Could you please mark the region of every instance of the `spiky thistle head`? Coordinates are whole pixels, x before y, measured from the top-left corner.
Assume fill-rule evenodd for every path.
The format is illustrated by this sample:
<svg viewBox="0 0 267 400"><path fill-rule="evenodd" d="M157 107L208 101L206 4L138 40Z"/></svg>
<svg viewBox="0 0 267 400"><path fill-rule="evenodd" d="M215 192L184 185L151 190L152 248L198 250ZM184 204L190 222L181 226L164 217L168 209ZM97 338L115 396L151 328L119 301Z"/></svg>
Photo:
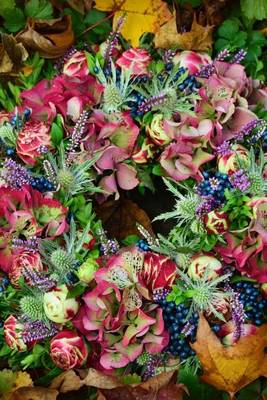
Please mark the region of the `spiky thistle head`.
<svg viewBox="0 0 267 400"><path fill-rule="evenodd" d="M165 219L164 220L172 218L177 220L177 226L185 226L189 228L192 223L196 217L196 212L197 208L201 202L201 198L191 190L187 187L181 184L175 184L171 181L167 179L163 178L164 181L169 191L174 195L176 202L175 206L173 211L161 214L154 219L159 220ZM182 194L179 188L188 193Z"/></svg>
<svg viewBox="0 0 267 400"><path fill-rule="evenodd" d="M254 196L263 196L267 191L267 182L263 175L264 171L264 168L266 163L264 154L262 150L260 152L258 162L256 160L255 153L253 148L250 149L248 164L246 167L247 173L247 175L249 179L250 185L248 189L248 192Z"/></svg>
<svg viewBox="0 0 267 400"><path fill-rule="evenodd" d="M174 287L172 292L167 297L168 300L178 302L178 304L186 299L190 300L191 304L187 318L190 318L191 315L196 312L209 312L223 321L225 320L222 314L218 310L218 305L230 298L232 294L230 292L226 292L223 287L220 287L220 284L227 282L231 274L225 274L210 280L209 276L210 272L208 267L202 276L195 279L189 277L188 274L179 269L178 271L179 279Z"/></svg>
<svg viewBox="0 0 267 400"><path fill-rule="evenodd" d="M58 182L62 188L67 189L67 190L71 188L75 182L75 178L71 170L67 169L62 169L60 170L59 170L57 178L58 178Z"/></svg>
<svg viewBox="0 0 267 400"><path fill-rule="evenodd" d="M72 269L74 261L73 257L72 255L67 253L64 249L59 248L52 252L51 257L51 262L55 269L60 273L68 272Z"/></svg>
<svg viewBox="0 0 267 400"><path fill-rule="evenodd" d="M24 316L28 317L31 321L43 320L45 317L43 306L43 299L42 295L33 296L29 295L28 295L21 297L20 304L20 309Z"/></svg>

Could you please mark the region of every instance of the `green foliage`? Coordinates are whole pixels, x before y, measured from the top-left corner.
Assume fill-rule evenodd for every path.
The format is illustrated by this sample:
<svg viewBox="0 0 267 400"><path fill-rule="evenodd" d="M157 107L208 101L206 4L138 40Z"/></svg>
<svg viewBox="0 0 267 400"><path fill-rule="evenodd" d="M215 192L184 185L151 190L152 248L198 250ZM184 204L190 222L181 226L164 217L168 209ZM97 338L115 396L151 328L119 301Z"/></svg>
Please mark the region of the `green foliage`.
<svg viewBox="0 0 267 400"><path fill-rule="evenodd" d="M226 202L222 210L227 212L231 225L230 229L238 230L239 229L243 229L248 226L253 215L251 207L249 207L246 203L251 199L245 195L239 190L233 190L231 191L227 189L225 192Z"/></svg>
<svg viewBox="0 0 267 400"><path fill-rule="evenodd" d="M15 384L16 378L16 373L8 369L2 369L4 370L0 371L0 394L2 394L10 392L12 388Z"/></svg>
<svg viewBox="0 0 267 400"><path fill-rule="evenodd" d="M4 17L5 23L4 21L4 26L6 30L12 33L15 33L24 28L25 24L26 24L26 20L25 16L23 12L20 8L10 8L3 10L2 15Z"/></svg>
<svg viewBox="0 0 267 400"><path fill-rule="evenodd" d="M241 10L242 14L247 18L250 20L262 20L267 18L267 4L266 0L241 0L240 2Z"/></svg>
<svg viewBox="0 0 267 400"><path fill-rule="evenodd" d="M124 246L129 246L134 244L139 240L139 236L135 235L128 235L122 242Z"/></svg>
<svg viewBox="0 0 267 400"><path fill-rule="evenodd" d="M76 38L83 34L83 37L82 35L82 40L86 40L89 44L96 43L100 43L104 41L107 37L111 29L111 24L110 20L101 21L107 16L107 14L98 10L94 9L90 10L87 14L83 16L77 11L73 9L69 8L64 8L64 14L71 15L73 28ZM97 25L84 34L83 33L84 31L93 26L93 25Z"/></svg>
<svg viewBox="0 0 267 400"><path fill-rule="evenodd" d="M51 3L49 1L45 0L30 0L26 3L25 8L25 15L30 18L41 19L52 19L53 17L53 7Z"/></svg>
<svg viewBox="0 0 267 400"><path fill-rule="evenodd" d="M49 349L44 346L40 344L35 344L31 350L26 353L27 355L23 357L23 358L20 363L23 368L23 369L32 368L38 368L40 367L51 368L53 365L49 355Z"/></svg>
<svg viewBox="0 0 267 400"><path fill-rule="evenodd" d="M264 65L261 59L263 52L263 48L267 45L267 41L263 33L257 30L253 30L253 24L244 22L240 19L235 16L225 20L218 29L216 35L216 40L214 44L214 48L216 52L226 49L232 52L235 52L242 48L248 52L244 60L244 64L247 70L248 74L257 79L264 79L263 72Z"/></svg>
<svg viewBox="0 0 267 400"><path fill-rule="evenodd" d="M194 8L195 8L201 5L202 4L202 0L176 0L176 2L180 5L184 5L189 4Z"/></svg>

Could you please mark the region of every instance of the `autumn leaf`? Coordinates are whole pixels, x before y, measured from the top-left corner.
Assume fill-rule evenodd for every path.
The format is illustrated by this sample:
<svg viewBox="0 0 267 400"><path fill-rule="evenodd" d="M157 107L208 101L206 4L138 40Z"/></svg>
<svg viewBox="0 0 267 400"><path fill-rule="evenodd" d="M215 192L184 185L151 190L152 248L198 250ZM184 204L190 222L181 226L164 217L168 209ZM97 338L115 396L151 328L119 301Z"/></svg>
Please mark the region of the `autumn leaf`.
<svg viewBox="0 0 267 400"><path fill-rule="evenodd" d="M10 399L11 400L56 400L57 398L58 392L57 390L41 387L32 387L34 388L22 387L24 388L20 388L13 393Z"/></svg>
<svg viewBox="0 0 267 400"><path fill-rule="evenodd" d="M135 203L130 200L126 199L120 199L116 201L111 200L104 203L96 209L96 213L103 223L104 227L107 231L109 236L117 238L119 241L125 238L129 235L140 235L135 223L138 223L148 230L151 234L153 233L150 220L146 213L141 209Z"/></svg>
<svg viewBox="0 0 267 400"><path fill-rule="evenodd" d="M182 400L185 389L184 385L177 385L177 373L174 371L168 372L164 372L142 383L138 383L127 385L123 384L123 377L117 376L110 376L103 373L92 368L89 368L87 375L82 379L72 371L69 371L60 375L59 377L55 378L50 387L50 390L57 390L61 393L66 393L66 386L63 385L67 382L70 391L77 390L84 385L94 387L98 389L98 400L136 400L137 398L141 400Z"/></svg>
<svg viewBox="0 0 267 400"><path fill-rule="evenodd" d="M39 20L29 19L26 29L21 32L17 35L17 41L22 42L26 47L38 52L45 58L57 58L63 55L67 49L71 46L74 40L74 36L72 28L71 19L70 15L65 15L64 17L50 20Z"/></svg>
<svg viewBox="0 0 267 400"><path fill-rule="evenodd" d="M133 47L137 47L139 43L139 39L143 33L148 32L155 33L159 26L167 21L171 16L167 3L160 0L117 0L95 0L95 6L98 10L114 12L113 26L116 26L118 18L125 15L125 20L121 32L123 37L130 42Z"/></svg>
<svg viewBox="0 0 267 400"><path fill-rule="evenodd" d="M28 53L22 43L17 43L16 39L12 35L4 34L4 32L1 36L2 40L2 44L0 46L0 73L6 75L18 71L21 67L28 57Z"/></svg>
<svg viewBox="0 0 267 400"><path fill-rule="evenodd" d="M261 376L267 376L267 357L263 351L267 343L267 325L265 324L258 328L256 334L241 338L236 345L229 347L225 347L213 332L202 314L199 320L196 342L190 346L196 351L204 372L202 380L218 389L228 392L232 398L235 393L256 379Z"/></svg>
<svg viewBox="0 0 267 400"><path fill-rule="evenodd" d="M203 26L197 23L195 14L191 28L190 32L181 33L177 33L176 21L176 17L174 13L171 19L162 26L158 30L155 35L155 46L162 48L172 48L174 47L183 50L205 51L212 48L212 34L213 26Z"/></svg>

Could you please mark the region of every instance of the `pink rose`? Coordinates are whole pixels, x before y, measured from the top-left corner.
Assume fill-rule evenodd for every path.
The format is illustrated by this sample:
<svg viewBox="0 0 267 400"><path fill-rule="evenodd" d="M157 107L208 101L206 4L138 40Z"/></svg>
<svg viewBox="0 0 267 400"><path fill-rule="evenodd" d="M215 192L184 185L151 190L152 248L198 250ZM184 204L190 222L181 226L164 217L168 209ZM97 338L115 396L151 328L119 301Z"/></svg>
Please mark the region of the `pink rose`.
<svg viewBox="0 0 267 400"><path fill-rule="evenodd" d="M231 346L237 343L239 339L245 337L252 335L254 335L257 331L257 327L251 324L244 324L242 325L241 334L239 338L239 336L235 334L235 326L233 322L234 321L228 321L228 322L222 325L219 332L218 332L217 336L221 337L222 339L223 344L227 346Z"/></svg>
<svg viewBox="0 0 267 400"><path fill-rule="evenodd" d="M156 151L156 147L155 145L150 138L145 138L141 146L136 148L132 156L132 159L135 163L140 164L144 164L146 163L154 157Z"/></svg>
<svg viewBox="0 0 267 400"><path fill-rule="evenodd" d="M184 51L176 54L173 59L174 64L178 64L179 63L181 67L187 68L190 74L194 74L198 72L204 64L205 65L211 63L211 58L206 54L202 54L191 51Z"/></svg>
<svg viewBox="0 0 267 400"><path fill-rule="evenodd" d="M9 278L11 282L13 286L18 287L18 281L22 274L24 268L41 272L43 271L43 267L39 253L36 253L24 250L24 251L19 253L19 254L14 255L12 259L12 263L9 272Z"/></svg>
<svg viewBox="0 0 267 400"><path fill-rule="evenodd" d="M131 48L123 53L120 58L115 63L123 69L127 70L131 69L132 75L143 75L148 73L147 68L152 59L148 51L144 49L138 48Z"/></svg>
<svg viewBox="0 0 267 400"><path fill-rule="evenodd" d="M41 122L30 121L26 123L19 133L17 139L17 153L20 158L27 164L32 165L36 165L37 159L40 155L40 146L50 147L50 135L49 131L50 129L45 123Z"/></svg>
<svg viewBox="0 0 267 400"><path fill-rule="evenodd" d="M207 275L208 279L212 280L218 277L220 274L222 270L222 264L213 254L207 253L199 253L192 257L190 261L190 264L188 268L188 274L192 279L196 279L200 278L206 273L207 273L206 270L208 270L208 275Z"/></svg>
<svg viewBox="0 0 267 400"><path fill-rule="evenodd" d="M56 366L62 369L67 370L72 369L76 367L78 368L82 366L85 362L88 356L88 352L86 344L83 338L79 334L72 331L64 330L56 335L51 341L50 346L50 354L52 359Z"/></svg>
<svg viewBox="0 0 267 400"><path fill-rule="evenodd" d="M138 276L138 280L140 284L149 289L149 293L153 293L154 290L166 288L170 288L174 282L177 276L177 267L176 263L166 256L160 254L149 252L144 252L144 262L143 267L140 272Z"/></svg>
<svg viewBox="0 0 267 400"><path fill-rule="evenodd" d="M18 321L13 315L11 315L5 320L4 325L4 337L7 345L13 350L19 351L23 351L27 349L27 345L23 342L22 337L23 325L20 323Z"/></svg>
<svg viewBox="0 0 267 400"><path fill-rule="evenodd" d="M63 70L63 74L72 77L82 78L86 77L89 73L89 71L85 54L83 51L78 51L74 53L74 55L69 58L64 65Z"/></svg>

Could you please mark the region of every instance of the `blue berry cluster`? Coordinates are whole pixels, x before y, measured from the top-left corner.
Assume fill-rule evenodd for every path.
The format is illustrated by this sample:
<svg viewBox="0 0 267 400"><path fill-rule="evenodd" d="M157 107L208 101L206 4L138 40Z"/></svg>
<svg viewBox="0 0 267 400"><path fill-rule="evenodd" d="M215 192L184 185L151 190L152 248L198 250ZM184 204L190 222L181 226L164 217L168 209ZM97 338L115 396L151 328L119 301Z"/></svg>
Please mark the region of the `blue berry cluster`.
<svg viewBox="0 0 267 400"><path fill-rule="evenodd" d="M165 351L175 356L179 356L181 361L185 360L190 357L196 354L190 347L189 343L195 340L196 333L198 320L198 313L194 314L190 319L186 319L189 311L189 307L182 303L177 306L174 302L170 302L164 299L158 301L158 303L161 307L163 311L163 317L165 325L165 329L170 333L170 338L168 346ZM187 337L183 332L184 328L187 323L190 323L193 327L193 329Z"/></svg>
<svg viewBox="0 0 267 400"><path fill-rule="evenodd" d="M214 174L207 172L203 172L203 175L204 179L198 186L197 191L200 196L204 197L208 196L212 196L215 199L220 203L224 202L225 195L224 197L224 193L227 188L230 189L232 188L228 175L220 172L217 172Z"/></svg>
<svg viewBox="0 0 267 400"><path fill-rule="evenodd" d="M262 137L262 146L264 151L267 151L267 131L266 129Z"/></svg>
<svg viewBox="0 0 267 400"><path fill-rule="evenodd" d="M259 288L259 285L252 282L241 281L234 285L234 289L240 293L240 301L242 302L247 319L257 326L263 325L264 321L264 312L267 308L267 299L264 299Z"/></svg>
<svg viewBox="0 0 267 400"><path fill-rule="evenodd" d="M0 284L0 293L3 293L8 285L9 285L9 280L6 276L2 276L4 277L1 277Z"/></svg>
<svg viewBox="0 0 267 400"><path fill-rule="evenodd" d="M135 92L132 97L133 97L133 100L128 102L128 105L131 109L131 115L132 117L141 116L143 115L143 112L138 111L139 106L142 104L145 99L145 97L140 94L141 93Z"/></svg>
<svg viewBox="0 0 267 400"><path fill-rule="evenodd" d="M143 251L147 251L149 250L149 246L146 240L142 239L140 239L136 244L139 250Z"/></svg>
<svg viewBox="0 0 267 400"><path fill-rule="evenodd" d="M23 124L28 121L29 121L31 113L30 109L28 109L26 108L21 115L19 114L17 114L13 115L10 121L10 124L18 129L22 128Z"/></svg>
<svg viewBox="0 0 267 400"><path fill-rule="evenodd" d="M42 193L50 191L55 189L53 184L44 177L42 176L40 177L32 177L31 182L31 184L32 188L36 189Z"/></svg>

